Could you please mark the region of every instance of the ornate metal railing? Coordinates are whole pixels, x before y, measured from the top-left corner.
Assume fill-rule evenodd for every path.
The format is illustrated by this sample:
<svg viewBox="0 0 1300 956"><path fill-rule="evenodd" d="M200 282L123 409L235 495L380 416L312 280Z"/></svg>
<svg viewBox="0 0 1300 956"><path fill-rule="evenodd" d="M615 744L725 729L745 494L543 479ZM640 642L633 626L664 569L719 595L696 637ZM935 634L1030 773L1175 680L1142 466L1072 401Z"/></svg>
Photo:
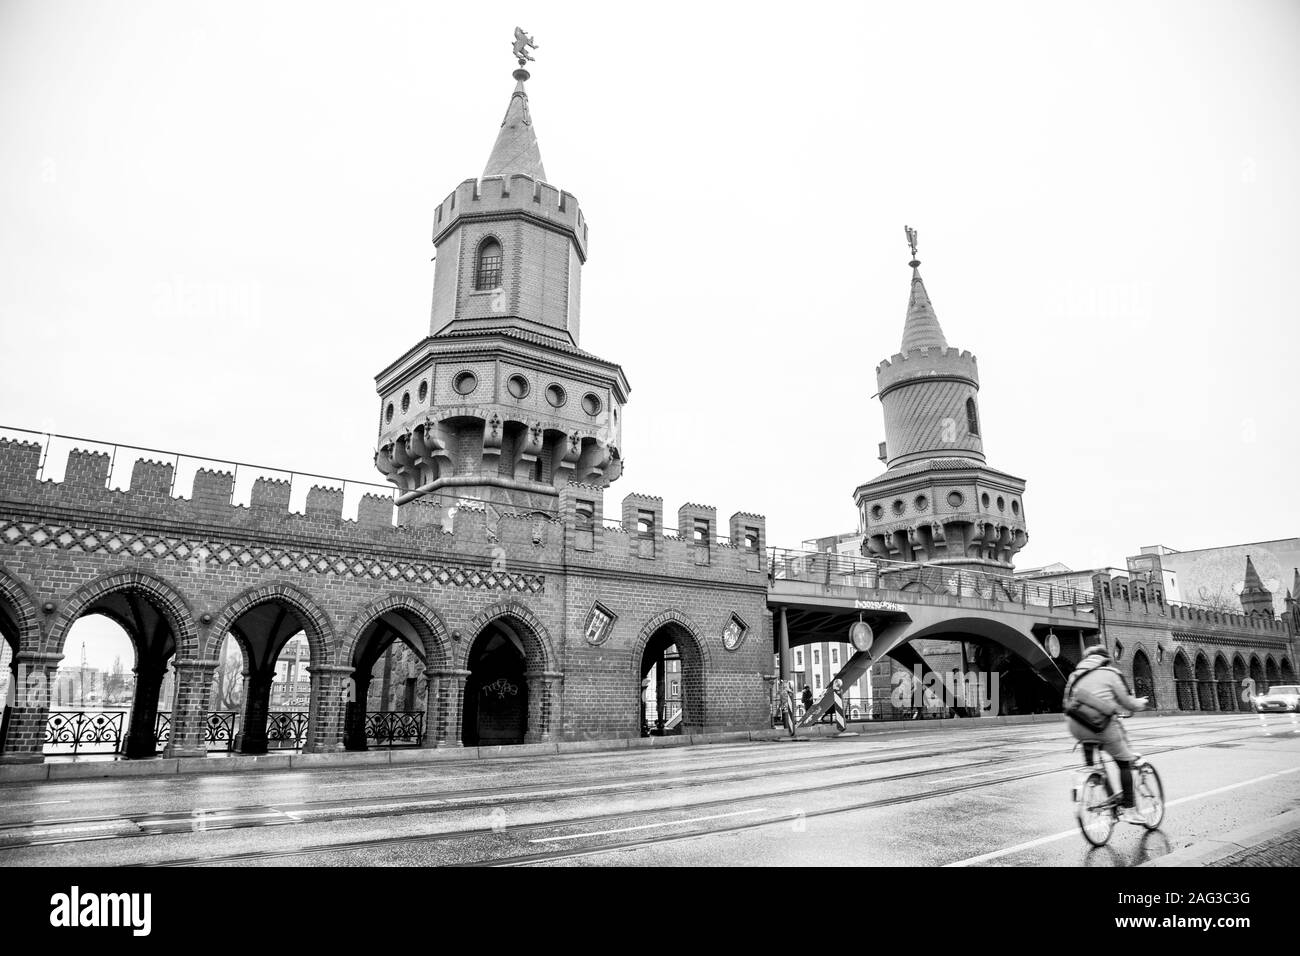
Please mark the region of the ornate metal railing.
<svg viewBox="0 0 1300 956"><path fill-rule="evenodd" d="M308 712L272 712L267 715L266 733L268 749L302 749L307 739Z"/></svg>
<svg viewBox="0 0 1300 956"><path fill-rule="evenodd" d="M234 712L209 712L206 717L204 740L207 749L232 751L237 730L238 714Z"/></svg>
<svg viewBox="0 0 1300 956"><path fill-rule="evenodd" d="M76 755L83 753L116 753L120 751L125 735L126 711L50 711L47 717L44 742L47 749L55 747L55 751Z"/></svg>
<svg viewBox="0 0 1300 956"><path fill-rule="evenodd" d="M382 711L366 714L366 738L373 741L379 746L419 746L423 740L425 715L423 711Z"/></svg>

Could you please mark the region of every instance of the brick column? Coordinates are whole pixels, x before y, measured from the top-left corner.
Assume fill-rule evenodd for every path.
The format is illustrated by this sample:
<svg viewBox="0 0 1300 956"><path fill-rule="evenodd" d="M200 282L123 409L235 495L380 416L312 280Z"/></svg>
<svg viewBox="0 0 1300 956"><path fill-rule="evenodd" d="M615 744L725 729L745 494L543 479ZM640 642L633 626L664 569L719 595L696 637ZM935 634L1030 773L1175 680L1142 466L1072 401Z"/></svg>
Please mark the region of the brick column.
<svg viewBox="0 0 1300 956"><path fill-rule="evenodd" d="M553 728L557 725L558 707L558 684L564 678L560 672L529 671L524 674L528 688L528 716L525 743L548 742L555 739Z"/></svg>
<svg viewBox="0 0 1300 956"><path fill-rule="evenodd" d="M32 652L19 652L15 657L14 704L7 723L5 739L0 744L0 763L39 763L44 761L43 749L51 696L51 683L63 654Z"/></svg>
<svg viewBox="0 0 1300 956"><path fill-rule="evenodd" d="M235 749L240 754L264 754L268 751L267 726L271 688L275 673L273 667L265 671L248 670L244 672L244 712Z"/></svg>
<svg viewBox="0 0 1300 956"><path fill-rule="evenodd" d="M364 673L358 668L353 677L355 691L352 700L346 701L344 717L344 748L349 750L363 751L369 749L365 732L368 692L371 676L369 670Z"/></svg>
<svg viewBox="0 0 1300 956"><path fill-rule="evenodd" d="M186 659L175 661L176 687L172 715L171 737L163 755L169 757L207 757L206 730L208 709L215 672L219 664L217 660Z"/></svg>
<svg viewBox="0 0 1300 956"><path fill-rule="evenodd" d="M124 754L127 759L151 758L157 755L157 740L156 727L158 714L159 694L167 663L147 658L133 669L136 678L134 695L130 717L130 726L125 743Z"/></svg>
<svg viewBox="0 0 1300 956"><path fill-rule="evenodd" d="M464 746L461 730L465 684L471 671L446 668L426 669L428 684L426 699L426 730L423 746L427 748L447 747L455 748Z"/></svg>
<svg viewBox="0 0 1300 956"><path fill-rule="evenodd" d="M303 753L335 752L343 750L344 713L349 682L354 673L354 667L346 665L309 665L307 669L311 677L311 697L307 738Z"/></svg>

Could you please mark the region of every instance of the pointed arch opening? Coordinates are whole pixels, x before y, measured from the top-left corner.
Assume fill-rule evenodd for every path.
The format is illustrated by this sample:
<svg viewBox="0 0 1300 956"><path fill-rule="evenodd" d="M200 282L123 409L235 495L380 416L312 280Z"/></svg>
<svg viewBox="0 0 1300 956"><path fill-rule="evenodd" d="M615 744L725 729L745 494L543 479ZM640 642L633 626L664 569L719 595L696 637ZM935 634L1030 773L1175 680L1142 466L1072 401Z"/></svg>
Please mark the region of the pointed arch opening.
<svg viewBox="0 0 1300 956"><path fill-rule="evenodd" d="M638 689L635 733L640 736L688 735L703 732L706 718L705 679L705 654L697 631L683 617L659 615L643 630L633 654Z"/></svg>
<svg viewBox="0 0 1300 956"><path fill-rule="evenodd" d="M1158 708L1158 701L1151 663L1146 651L1140 648L1135 652L1132 663L1134 690L1136 696L1148 698L1149 708L1154 709Z"/></svg>
<svg viewBox="0 0 1300 956"><path fill-rule="evenodd" d="M1175 655L1174 664L1174 672L1178 709L1185 711L1194 711L1198 709L1197 703L1198 699L1196 682L1190 665L1184 652L1180 649Z"/></svg>
<svg viewBox="0 0 1300 956"><path fill-rule="evenodd" d="M1232 676L1234 687L1234 708L1244 713L1250 709L1246 691L1248 674L1247 666L1240 654L1235 654L1232 663Z"/></svg>
<svg viewBox="0 0 1300 956"><path fill-rule="evenodd" d="M290 585L273 584L250 590L232 601L213 624L212 633L223 645L222 660L231 655L224 642L232 638L240 649L243 663L241 692L242 710L233 750L242 754L262 754L272 750L302 750L311 738L317 708L313 706L313 686L309 666L329 664L329 643L332 632L328 619L309 597Z"/></svg>
<svg viewBox="0 0 1300 956"><path fill-rule="evenodd" d="M1216 655L1214 662L1214 678L1219 711L1230 712L1236 710L1236 695L1229 665L1221 653Z"/></svg>
<svg viewBox="0 0 1300 956"><path fill-rule="evenodd" d="M1208 659L1203 652L1198 652L1195 661L1195 676L1197 688L1198 709L1205 711L1212 711L1217 710L1214 681L1211 666Z"/></svg>
<svg viewBox="0 0 1300 956"><path fill-rule="evenodd" d="M436 613L408 595L394 595L364 610L350 629L355 637L347 662L353 667L352 686L345 709L344 747L350 750L364 750L370 747L420 746L428 731L428 667L448 667L448 652L444 627Z"/></svg>

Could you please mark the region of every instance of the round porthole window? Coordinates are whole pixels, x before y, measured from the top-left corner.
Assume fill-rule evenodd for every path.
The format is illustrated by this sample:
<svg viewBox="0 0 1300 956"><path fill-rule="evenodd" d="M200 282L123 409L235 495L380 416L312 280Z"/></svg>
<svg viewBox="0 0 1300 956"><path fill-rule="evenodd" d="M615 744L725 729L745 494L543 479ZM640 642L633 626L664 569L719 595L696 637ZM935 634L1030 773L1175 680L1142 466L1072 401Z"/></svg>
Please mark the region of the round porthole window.
<svg viewBox="0 0 1300 956"><path fill-rule="evenodd" d="M422 381L419 386L418 393L418 400L421 404L427 399L428 391L428 385L427 381Z"/></svg>
<svg viewBox="0 0 1300 956"><path fill-rule="evenodd" d="M526 378L521 375L513 375L508 378L507 387L509 392L515 399L521 399L527 396L530 390L529 384Z"/></svg>
<svg viewBox="0 0 1300 956"><path fill-rule="evenodd" d="M903 500L899 499L893 503L892 508L895 515L902 515L905 511L905 504Z"/></svg>
<svg viewBox="0 0 1300 956"><path fill-rule="evenodd" d="M1005 511L1005 499L1000 495L997 499L997 506L999 511Z"/></svg>
<svg viewBox="0 0 1300 956"><path fill-rule="evenodd" d="M947 501L949 506L954 509L960 508L964 502L964 496L959 492L954 490L949 493L947 497Z"/></svg>
<svg viewBox="0 0 1300 956"><path fill-rule="evenodd" d="M871 514L874 519L879 520L883 518L884 512L883 506L876 505L871 508Z"/></svg>
<svg viewBox="0 0 1300 956"><path fill-rule="evenodd" d="M1014 515L1019 516L1020 514L1020 503L1016 500L1012 500L1012 510Z"/></svg>
<svg viewBox="0 0 1300 956"><path fill-rule="evenodd" d="M990 498L988 494L984 493L981 497L982 506L986 509L990 506Z"/></svg>
<svg viewBox="0 0 1300 956"><path fill-rule="evenodd" d="M385 422L391 422L394 416L394 405L390 402L387 406L385 414Z"/></svg>
<svg viewBox="0 0 1300 956"><path fill-rule="evenodd" d="M402 397L401 402L401 409L403 413L407 412L410 406L411 401L409 392L405 392Z"/></svg>
<svg viewBox="0 0 1300 956"><path fill-rule="evenodd" d="M603 406L600 398L593 393L588 393L583 396L582 405L584 412L590 416L595 416L599 414Z"/></svg>
<svg viewBox="0 0 1300 956"><path fill-rule="evenodd" d="M547 387L545 395L548 403L555 407L561 407L567 402L567 395L564 389L558 384L552 384Z"/></svg>
<svg viewBox="0 0 1300 956"><path fill-rule="evenodd" d="M921 511L925 511L928 506L928 498L924 495L918 495L914 502L916 510Z"/></svg>
<svg viewBox="0 0 1300 956"><path fill-rule="evenodd" d="M474 391L477 386L478 382L477 376L471 371L464 371L455 376L453 383L453 388L458 394L465 395L469 394Z"/></svg>

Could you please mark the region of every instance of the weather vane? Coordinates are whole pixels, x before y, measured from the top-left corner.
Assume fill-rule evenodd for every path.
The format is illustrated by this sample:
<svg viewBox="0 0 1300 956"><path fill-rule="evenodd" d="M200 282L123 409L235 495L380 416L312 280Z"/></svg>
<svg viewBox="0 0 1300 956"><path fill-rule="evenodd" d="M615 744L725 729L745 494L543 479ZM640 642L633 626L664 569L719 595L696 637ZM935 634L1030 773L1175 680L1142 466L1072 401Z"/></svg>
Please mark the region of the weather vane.
<svg viewBox="0 0 1300 956"><path fill-rule="evenodd" d="M914 268L920 264L917 258L917 241L918 235L917 230L905 225L905 233L911 252L913 261L910 263Z"/></svg>
<svg viewBox="0 0 1300 956"><path fill-rule="evenodd" d="M525 66L526 61L535 61L533 57L526 51L530 48L538 49L532 36L527 35L523 29L517 26L514 31L514 37L513 52L521 68Z"/></svg>

